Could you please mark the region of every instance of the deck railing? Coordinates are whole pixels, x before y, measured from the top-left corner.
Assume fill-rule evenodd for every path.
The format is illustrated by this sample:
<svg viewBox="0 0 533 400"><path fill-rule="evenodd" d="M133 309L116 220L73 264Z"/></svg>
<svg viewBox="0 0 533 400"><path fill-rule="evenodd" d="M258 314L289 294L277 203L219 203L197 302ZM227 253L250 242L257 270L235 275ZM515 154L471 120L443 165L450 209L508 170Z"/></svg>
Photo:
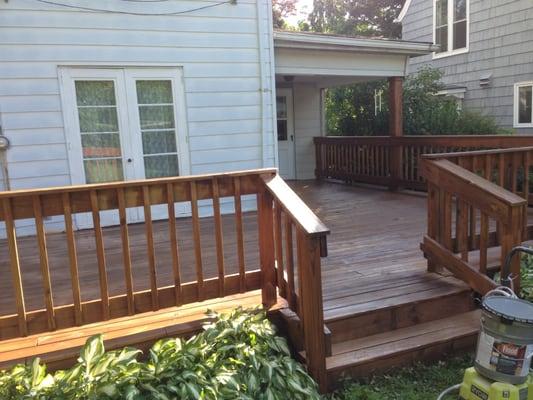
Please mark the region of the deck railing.
<svg viewBox="0 0 533 400"><path fill-rule="evenodd" d="M527 200L519 195L527 195L529 182L527 178L519 184L518 180L520 168L523 172L529 170L529 160L531 149L514 149L445 154L424 156L420 162L421 174L427 180L428 198L428 231L421 245L430 269L447 268L482 295L497 285L486 275L500 269L507 255L513 247L520 244L528 236L527 221ZM520 289L520 267L519 258L514 258L511 269L515 291Z"/></svg>
<svg viewBox="0 0 533 400"><path fill-rule="evenodd" d="M394 187L400 186L408 189L425 190L425 182L419 170L419 160L422 154L444 153L476 150L533 146L533 136L485 135L468 136L460 135L450 135L448 136L404 136L400 137L378 136L373 137L357 136L341 136L315 137L316 165L315 174L318 179L333 179L348 182L361 182Z"/></svg>
<svg viewBox="0 0 533 400"><path fill-rule="evenodd" d="M325 345L323 320L320 257L325 254L325 236L330 232L311 211L271 168L243 172L110 183L43 189L0 192L0 221L5 223L8 250L1 261L10 267L10 276L1 277L12 281L15 312L0 313L0 339L31 335L125 316L260 289L264 306L268 308L276 303L278 294L286 299L290 307L301 319L308 369L325 390ZM68 268L61 273L69 276L71 301L61 305L54 304L54 291L58 290L51 276L45 218L63 217L68 261ZM111 212L118 214L124 292L111 295L108 270L110 261L107 255L102 215ZM144 240L135 244L145 246L148 290L135 291L133 271L129 230L132 225L127 223L128 210L140 208L144 214ZM92 261L99 274L96 281L84 282L80 275L77 242L73 216L90 214L95 250ZM256 199L258 239L255 245L259 252L259 265L245 265L245 233L243 229L243 199L250 200L250 195ZM160 219L161 208L165 209L172 274L170 281L162 282L158 270L154 225L155 211ZM16 221L28 219L34 223L36 230L35 255L39 258L40 271L21 268L24 259L20 257ZM212 209L213 229L209 234L215 242L216 277L206 278L204 265L200 215L201 202L207 202ZM178 246L179 231L175 207L178 203L187 205L191 209L192 238L194 265L183 265L180 259L183 249ZM26 306L25 276L41 274L43 308L28 310ZM222 201L232 201L234 209L235 242L229 248L225 241L221 208ZM83 301L82 292L89 286L98 285L99 298ZM236 252L236 273L229 273L225 253ZM186 282L181 278L185 267L194 270L195 279ZM32 296L39 296L32 287Z"/></svg>

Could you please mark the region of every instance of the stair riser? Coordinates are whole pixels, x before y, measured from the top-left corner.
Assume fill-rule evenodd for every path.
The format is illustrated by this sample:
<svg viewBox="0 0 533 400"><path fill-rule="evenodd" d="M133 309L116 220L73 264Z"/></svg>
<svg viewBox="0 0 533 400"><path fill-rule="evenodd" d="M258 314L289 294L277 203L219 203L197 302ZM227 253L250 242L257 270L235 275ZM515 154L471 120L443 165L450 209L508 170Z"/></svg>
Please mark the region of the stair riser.
<svg viewBox="0 0 533 400"><path fill-rule="evenodd" d="M374 359L370 361L353 365L348 365L328 371L328 383L330 390L334 390L344 378L349 377L357 379L367 377L374 374L386 372L394 368L410 365L417 361L424 361L439 360L450 354L458 354L473 351L477 340L477 332L458 338L454 338L442 343L437 343L381 358Z"/></svg>
<svg viewBox="0 0 533 400"><path fill-rule="evenodd" d="M397 329L408 327L418 324L448 317L473 310L475 307L470 291L463 292L439 298L434 298L423 301L401 305L350 316L345 318L333 321L327 321L326 324L332 333L332 343L337 343L352 339L360 338Z"/></svg>

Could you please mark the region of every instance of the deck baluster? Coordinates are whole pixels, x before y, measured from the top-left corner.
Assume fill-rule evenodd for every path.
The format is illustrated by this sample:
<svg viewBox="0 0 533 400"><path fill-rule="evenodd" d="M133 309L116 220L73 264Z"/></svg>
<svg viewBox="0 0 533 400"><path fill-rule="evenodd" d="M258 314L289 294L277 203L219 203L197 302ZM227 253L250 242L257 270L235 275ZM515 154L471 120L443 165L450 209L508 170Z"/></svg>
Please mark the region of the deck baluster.
<svg viewBox="0 0 533 400"><path fill-rule="evenodd" d="M235 177L233 180L234 188L235 219L236 230L237 246L237 250L239 273L239 284L240 292L242 293L246 291L246 286L245 275L246 271L245 267L244 246L244 237L243 228L242 211L241 188L241 182L239 177Z"/></svg>
<svg viewBox="0 0 533 400"><path fill-rule="evenodd" d="M33 196L33 208L38 245L43 288L44 290L44 296L47 315L48 326L50 330L56 330L55 312L52 291L48 254L45 229L44 225L41 200L39 196Z"/></svg>
<svg viewBox="0 0 533 400"><path fill-rule="evenodd" d="M16 229L13 216L11 200L8 198L3 199L3 210L9 251L12 282L14 290L17 311L19 331L22 336L27 336L28 332L26 310L22 282L16 232Z"/></svg>
<svg viewBox="0 0 533 400"><path fill-rule="evenodd" d="M149 270L151 293L152 310L155 311L159 308L159 302L157 286L157 277L155 253L153 233L153 228L150 195L150 189L147 185L142 186L145 229Z"/></svg>
<svg viewBox="0 0 533 400"><path fill-rule="evenodd" d="M100 214L98 200L98 194L96 190L92 190L89 192L92 215L97 257L99 280L103 319L107 321L110 317L109 295L108 286L107 270L104 245L103 235L101 225Z"/></svg>
<svg viewBox="0 0 533 400"><path fill-rule="evenodd" d="M220 207L220 194L218 181L216 178L211 181L212 191L213 205L215 228L216 255L217 259L218 281L218 286L219 296L222 297L225 295L225 275L224 252L221 212Z"/></svg>
<svg viewBox="0 0 533 400"><path fill-rule="evenodd" d="M167 183L166 188L167 200L168 218L169 228L170 248L172 260L172 266L174 285L175 304L178 306L182 304L181 276L180 273L180 259L178 242L177 237L176 215L175 211L174 188L172 183Z"/></svg>
<svg viewBox="0 0 533 400"><path fill-rule="evenodd" d="M69 259L69 268L71 280L74 309L75 321L76 325L82 325L83 319L81 301L81 295L76 245L72 219L72 209L70 195L67 191L62 194L62 203L66 234Z"/></svg>
<svg viewBox="0 0 533 400"><path fill-rule="evenodd" d="M203 268L202 259L201 240L199 220L197 185L195 181L191 181L190 184L191 206L194 244L195 262L197 282L197 293L198 301L202 301L204 298L204 289Z"/></svg>
<svg viewBox="0 0 533 400"><path fill-rule="evenodd" d="M124 273L126 288L127 303L128 309L128 314L131 315L135 313L135 305L132 269L131 260L129 236L128 227L125 194L123 188L117 188L117 199L119 214L123 259L124 269Z"/></svg>

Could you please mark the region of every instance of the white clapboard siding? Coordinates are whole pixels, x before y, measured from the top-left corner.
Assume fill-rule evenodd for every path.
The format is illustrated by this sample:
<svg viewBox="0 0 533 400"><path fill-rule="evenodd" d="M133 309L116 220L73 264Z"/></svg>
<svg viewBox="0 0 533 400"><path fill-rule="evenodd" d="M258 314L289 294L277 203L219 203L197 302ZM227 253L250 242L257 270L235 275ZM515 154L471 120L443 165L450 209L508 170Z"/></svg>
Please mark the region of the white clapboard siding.
<svg viewBox="0 0 533 400"><path fill-rule="evenodd" d="M272 34L270 18L270 0L238 0L236 5L227 4L180 15L142 16L83 11L26 0L0 1L0 110L4 130L12 144L7 154L11 188L16 189L70 184L69 156L65 136L58 68L67 66L108 67L181 67L183 71L191 173L214 172L263 167L275 165L273 123ZM203 0L178 0L151 3L98 0L69 0L65 3L86 7L153 14L181 11L217 3Z"/></svg>

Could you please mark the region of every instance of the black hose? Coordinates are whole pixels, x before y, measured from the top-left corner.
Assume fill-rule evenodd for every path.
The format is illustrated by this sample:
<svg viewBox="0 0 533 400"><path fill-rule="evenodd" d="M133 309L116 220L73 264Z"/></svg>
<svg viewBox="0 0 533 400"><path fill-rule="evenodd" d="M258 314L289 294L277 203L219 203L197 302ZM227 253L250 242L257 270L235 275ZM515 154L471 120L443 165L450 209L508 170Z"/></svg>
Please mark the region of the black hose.
<svg viewBox="0 0 533 400"><path fill-rule="evenodd" d="M511 280L509 277L510 270L510 266L513 256L519 252L523 252L533 256L533 248L525 246L516 246L509 252L505 259L504 264L502 267L501 281L502 285L511 288Z"/></svg>

